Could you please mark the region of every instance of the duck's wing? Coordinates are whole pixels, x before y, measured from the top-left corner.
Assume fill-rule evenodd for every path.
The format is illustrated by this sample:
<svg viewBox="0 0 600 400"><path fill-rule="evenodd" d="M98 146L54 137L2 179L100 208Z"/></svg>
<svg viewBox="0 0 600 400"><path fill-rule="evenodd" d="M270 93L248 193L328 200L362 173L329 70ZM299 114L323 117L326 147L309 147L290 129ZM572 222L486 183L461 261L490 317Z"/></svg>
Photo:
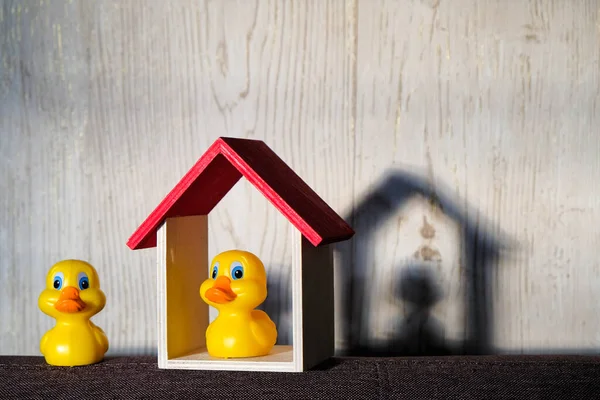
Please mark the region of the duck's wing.
<svg viewBox="0 0 600 400"><path fill-rule="evenodd" d="M255 338L261 345L268 346L273 346L276 342L277 336L277 332L276 327L274 323L264 311L258 310L253 310L251 315L252 319L250 323L250 327L253 334Z"/></svg>
<svg viewBox="0 0 600 400"><path fill-rule="evenodd" d="M106 353L108 349L109 345L107 337L103 330L99 327L95 325L94 326L94 332L96 339L100 345L101 345L104 353Z"/></svg>

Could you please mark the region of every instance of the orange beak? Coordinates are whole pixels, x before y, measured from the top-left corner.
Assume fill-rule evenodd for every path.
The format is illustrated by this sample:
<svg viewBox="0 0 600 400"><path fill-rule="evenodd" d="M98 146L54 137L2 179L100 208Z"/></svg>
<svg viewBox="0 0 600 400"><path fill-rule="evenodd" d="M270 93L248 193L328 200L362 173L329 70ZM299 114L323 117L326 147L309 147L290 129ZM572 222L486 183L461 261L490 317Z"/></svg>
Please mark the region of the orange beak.
<svg viewBox="0 0 600 400"><path fill-rule="evenodd" d="M215 303L221 304L229 302L235 299L237 296L232 290L230 286L230 279L224 276L219 276L216 280L214 284L211 288L206 291L205 296L207 299Z"/></svg>
<svg viewBox="0 0 600 400"><path fill-rule="evenodd" d="M86 305L79 297L79 290L71 286L69 286L64 288L61 292L60 296L55 306L56 309L61 312L70 313L78 312L84 309Z"/></svg>

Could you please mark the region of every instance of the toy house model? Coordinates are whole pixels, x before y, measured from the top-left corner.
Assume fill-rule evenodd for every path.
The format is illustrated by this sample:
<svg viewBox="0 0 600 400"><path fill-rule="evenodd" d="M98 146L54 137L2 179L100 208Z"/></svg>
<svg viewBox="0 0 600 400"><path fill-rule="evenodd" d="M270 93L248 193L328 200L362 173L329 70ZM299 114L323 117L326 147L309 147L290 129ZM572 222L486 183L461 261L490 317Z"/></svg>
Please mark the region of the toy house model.
<svg viewBox="0 0 600 400"><path fill-rule="evenodd" d="M349 239L354 233L351 227L337 214L283 161L263 141L233 138L219 138L213 144L131 236L127 244L132 250L157 247L158 287L158 368L179 369L241 370L299 372L310 368L332 356L334 352L334 292L332 243ZM220 359L212 357L207 353L205 345L205 332L209 322L209 306L199 297L199 286L209 275L208 232L208 214L238 181L243 175L291 222L292 250L292 346L276 345L268 356L249 358Z"/></svg>

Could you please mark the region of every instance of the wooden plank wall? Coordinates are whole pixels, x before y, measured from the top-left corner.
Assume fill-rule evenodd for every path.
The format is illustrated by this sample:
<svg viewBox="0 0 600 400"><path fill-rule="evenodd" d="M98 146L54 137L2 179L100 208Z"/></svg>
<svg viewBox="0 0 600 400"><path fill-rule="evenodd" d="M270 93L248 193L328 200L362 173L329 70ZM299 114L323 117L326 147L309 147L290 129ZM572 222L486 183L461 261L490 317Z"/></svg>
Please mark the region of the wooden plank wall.
<svg viewBox="0 0 600 400"><path fill-rule="evenodd" d="M38 341L53 322L36 308L49 266L62 258L84 258L97 267L109 303L95 321L109 336L112 354L156 352L156 251L130 251L124 244L131 233L218 135L263 139L358 230L354 240L336 248L337 348L402 353L467 352L590 352L600 347L599 269L600 175L600 4L593 0L490 0L208 1L198 0L150 1L3 0L0 9L0 354L38 354ZM240 182L209 217L210 254L236 246L256 252L268 266L271 288L267 307L279 323L282 341L289 330L288 298L290 254L288 224L248 183Z"/></svg>

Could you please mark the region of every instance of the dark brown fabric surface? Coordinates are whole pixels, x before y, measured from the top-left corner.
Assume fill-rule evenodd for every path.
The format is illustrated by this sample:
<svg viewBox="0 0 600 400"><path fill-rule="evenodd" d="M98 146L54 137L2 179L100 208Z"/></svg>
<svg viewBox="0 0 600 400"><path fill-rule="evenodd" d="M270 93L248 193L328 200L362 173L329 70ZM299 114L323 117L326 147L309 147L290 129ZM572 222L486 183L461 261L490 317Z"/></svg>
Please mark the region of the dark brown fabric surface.
<svg viewBox="0 0 600 400"><path fill-rule="evenodd" d="M0 399L33 399L92 398L131 399L135 398L158 399L172 398L241 399L452 399L587 399L600 398L600 356L476 356L470 357L372 358L335 358L311 371L296 374L205 371L158 370L155 357L111 358L93 366L70 368L49 367L41 357L0 357Z"/></svg>

